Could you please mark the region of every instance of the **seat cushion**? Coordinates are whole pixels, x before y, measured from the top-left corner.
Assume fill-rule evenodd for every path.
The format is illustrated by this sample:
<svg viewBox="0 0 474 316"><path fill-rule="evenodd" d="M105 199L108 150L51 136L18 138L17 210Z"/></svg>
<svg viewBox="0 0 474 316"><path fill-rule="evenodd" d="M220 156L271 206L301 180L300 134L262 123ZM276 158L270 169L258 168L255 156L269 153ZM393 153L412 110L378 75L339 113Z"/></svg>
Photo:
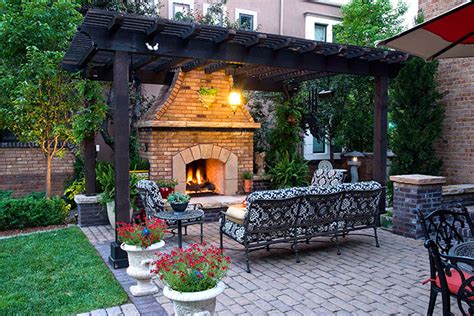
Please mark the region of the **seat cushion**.
<svg viewBox="0 0 474 316"><path fill-rule="evenodd" d="M238 224L243 224L247 211L245 207L240 204L236 204L238 205L233 205L229 206L226 212L226 218Z"/></svg>
<svg viewBox="0 0 474 316"><path fill-rule="evenodd" d="M457 294L460 288L463 281L463 280L460 274L457 270L451 270L451 276L446 275L446 279L450 292L454 294ZM436 286L440 288L441 286L439 277L437 275L436 280ZM462 272L463 274L464 279L467 279L472 276L466 272Z"/></svg>

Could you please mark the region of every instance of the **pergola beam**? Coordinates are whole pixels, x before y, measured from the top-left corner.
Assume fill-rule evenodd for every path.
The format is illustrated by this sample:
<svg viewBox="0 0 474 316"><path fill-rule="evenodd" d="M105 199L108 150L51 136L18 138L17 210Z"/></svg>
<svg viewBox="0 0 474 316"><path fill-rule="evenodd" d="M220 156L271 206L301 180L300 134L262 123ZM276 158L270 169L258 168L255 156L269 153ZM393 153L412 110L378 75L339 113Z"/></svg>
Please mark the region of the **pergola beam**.
<svg viewBox="0 0 474 316"><path fill-rule="evenodd" d="M204 70L206 74L210 74L221 70L225 70L230 67L232 66L232 64L224 63L213 63L204 67Z"/></svg>

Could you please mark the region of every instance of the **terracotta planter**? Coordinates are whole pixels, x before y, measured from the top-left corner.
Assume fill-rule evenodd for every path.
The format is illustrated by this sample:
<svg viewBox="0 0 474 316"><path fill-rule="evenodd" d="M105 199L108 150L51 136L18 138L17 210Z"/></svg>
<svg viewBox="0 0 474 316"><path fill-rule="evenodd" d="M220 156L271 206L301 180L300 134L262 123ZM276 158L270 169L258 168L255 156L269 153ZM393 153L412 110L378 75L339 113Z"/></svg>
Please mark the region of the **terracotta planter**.
<svg viewBox="0 0 474 316"><path fill-rule="evenodd" d="M150 264L153 262L153 255L156 251L164 246L165 242L163 240L144 249L140 247L123 244L122 243L121 248L128 253L129 266L127 269L127 274L137 280L137 284L130 287L131 294L135 296L142 296L157 293L158 289L152 281L152 276Z"/></svg>
<svg viewBox="0 0 474 316"><path fill-rule="evenodd" d="M159 190L161 195L164 200L166 200L170 194L174 192L174 188L165 187L163 188L160 187Z"/></svg>
<svg viewBox="0 0 474 316"><path fill-rule="evenodd" d="M244 179L244 192L246 193L250 193L252 190L252 180L250 179Z"/></svg>
<svg viewBox="0 0 474 316"><path fill-rule="evenodd" d="M224 291L224 284L220 281L215 288L198 292L180 292L173 290L167 286L164 287L163 294L172 301L174 305L175 315L179 316L184 315L214 315L216 304L216 297Z"/></svg>

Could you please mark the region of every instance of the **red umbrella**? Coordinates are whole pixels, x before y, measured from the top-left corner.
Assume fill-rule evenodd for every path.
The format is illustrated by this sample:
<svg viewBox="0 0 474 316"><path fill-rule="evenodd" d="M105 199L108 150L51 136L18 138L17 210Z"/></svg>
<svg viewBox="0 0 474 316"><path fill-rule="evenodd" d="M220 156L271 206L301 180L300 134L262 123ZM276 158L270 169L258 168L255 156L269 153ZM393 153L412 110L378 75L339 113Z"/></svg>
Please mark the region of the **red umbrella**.
<svg viewBox="0 0 474 316"><path fill-rule="evenodd" d="M418 56L427 60L431 60L445 58L474 57L474 2L472 0L468 2L397 35L391 38L379 42L378 45L386 46Z"/></svg>

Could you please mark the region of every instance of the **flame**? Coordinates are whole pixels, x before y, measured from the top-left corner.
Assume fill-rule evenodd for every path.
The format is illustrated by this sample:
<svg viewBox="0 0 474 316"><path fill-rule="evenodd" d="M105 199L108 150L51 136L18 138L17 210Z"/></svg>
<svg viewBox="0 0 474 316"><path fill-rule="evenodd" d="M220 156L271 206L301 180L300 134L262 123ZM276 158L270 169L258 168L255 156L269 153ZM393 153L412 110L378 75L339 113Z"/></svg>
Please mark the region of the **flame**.
<svg viewBox="0 0 474 316"><path fill-rule="evenodd" d="M193 181L193 173L191 169L188 169L187 174L187 180L186 180L188 183Z"/></svg>
<svg viewBox="0 0 474 316"><path fill-rule="evenodd" d="M202 184L203 182L203 178L202 180L200 168L197 168L196 173L196 181L198 184Z"/></svg>

